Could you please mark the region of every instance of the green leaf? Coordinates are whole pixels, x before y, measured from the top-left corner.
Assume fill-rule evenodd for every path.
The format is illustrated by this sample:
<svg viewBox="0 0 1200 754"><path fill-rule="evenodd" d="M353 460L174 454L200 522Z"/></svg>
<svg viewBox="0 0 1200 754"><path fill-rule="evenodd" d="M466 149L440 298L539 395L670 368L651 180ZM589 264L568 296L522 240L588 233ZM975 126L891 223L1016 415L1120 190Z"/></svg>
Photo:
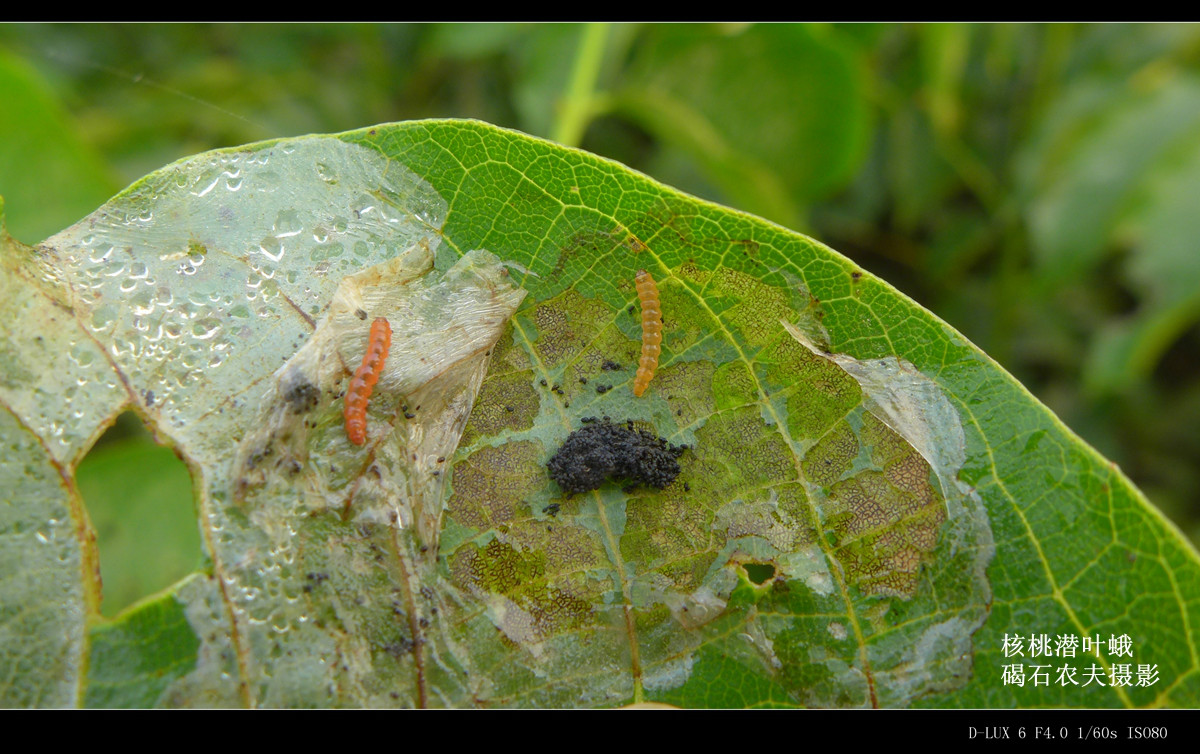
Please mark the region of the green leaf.
<svg viewBox="0 0 1200 754"><path fill-rule="evenodd" d="M611 107L638 122L665 143L677 147L703 166L710 180L741 205L774 221L791 224L801 219L796 199L809 200L826 196L849 181L866 155L871 133L866 97L866 71L862 52L827 30L797 25L763 24L746 29L685 25L651 27L621 87L613 92Z"/></svg>
<svg viewBox="0 0 1200 754"><path fill-rule="evenodd" d="M1178 337L1200 318L1200 256L1195 253L1194 240L1200 233L1200 218L1195 211L1193 198L1200 189L1200 139L1185 140L1144 179L1141 199L1128 214L1121 236L1132 248L1126 267L1127 274L1141 298L1141 307L1133 316L1115 323L1102 333L1094 348L1087 373L1090 387L1098 392L1123 389L1150 373L1162 355Z"/></svg>
<svg viewBox="0 0 1200 754"><path fill-rule="evenodd" d="M1126 277L1141 299L1139 309L1131 316L1109 323L1093 344L1085 372L1088 389L1100 393L1128 390L1131 384L1146 377L1176 338L1200 318L1200 269L1190 241L1200 229L1191 199L1200 181L1200 141L1195 137L1200 120L1200 81L1191 76L1173 76L1130 84L1087 81L1074 87L1056 107L1024 157L1023 182L1032 194L1030 222L1040 275L1037 283L1048 291L1094 269L1106 255L1123 246L1131 249L1125 265Z"/></svg>
<svg viewBox="0 0 1200 754"><path fill-rule="evenodd" d="M0 701L9 706L99 705L224 706L603 706L655 701L688 706L1196 706L1199 558L1118 470L1075 436L996 364L930 313L822 244L757 218L686 196L612 162L478 122L422 121L201 154L155 172L35 250L3 238L0 434L10 450L1 462ZM72 472L103 427L130 406L189 463L197 482L199 530L212 566L106 624L99 620L95 551ZM604 416L683 446L678 477L661 489L613 480L590 492L566 495L545 466L585 418ZM1130 636L1133 659L1103 653L1058 662L1107 672L1123 661L1156 666L1157 682L1140 686L1019 686L1003 682L1005 665L1036 666L1038 657L1005 657L1006 636ZM366 444L347 440L343 397L376 317L390 321L392 343L367 406ZM632 278L642 268L657 280L664 336L657 372L640 398L630 390L641 352L642 320Z"/></svg>
<svg viewBox="0 0 1200 754"><path fill-rule="evenodd" d="M1137 82L1133 85L1088 81L1073 88L1044 120L1044 128L1035 136L1022 161L1023 190L1034 196L1029 209L1030 230L1043 284L1050 288L1096 265L1107 249L1107 240L1147 176L1152 174L1158 161L1171 158L1181 141L1190 142L1200 120L1200 82L1190 77L1174 77L1165 81Z"/></svg>
<svg viewBox="0 0 1200 754"><path fill-rule="evenodd" d="M98 627L90 633L90 655L84 705L90 707L147 707L153 705L170 684L195 670L200 642L184 611L184 606L172 595L165 595L134 610L121 622Z"/></svg>
<svg viewBox="0 0 1200 754"><path fill-rule="evenodd" d="M45 82L22 61L0 49L0 120L0 142L7 146L0 155L0 195L5 197L11 233L32 243L43 238L92 208L119 187L112 173L92 149L85 144L58 105Z"/></svg>

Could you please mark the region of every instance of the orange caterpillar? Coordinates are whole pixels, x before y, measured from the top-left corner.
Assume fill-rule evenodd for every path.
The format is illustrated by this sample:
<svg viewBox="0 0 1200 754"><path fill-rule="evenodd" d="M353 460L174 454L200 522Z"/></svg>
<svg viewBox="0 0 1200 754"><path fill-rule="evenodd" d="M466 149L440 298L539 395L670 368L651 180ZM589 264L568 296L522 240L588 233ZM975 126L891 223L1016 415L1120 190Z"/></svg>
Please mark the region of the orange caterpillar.
<svg viewBox="0 0 1200 754"><path fill-rule="evenodd" d="M368 400L376 384L389 351L391 336L390 324L386 318L380 317L373 321L369 332L367 349L362 363L351 380L345 395L344 416L347 436L354 445L364 445L366 438L366 409Z"/></svg>
<svg viewBox="0 0 1200 754"><path fill-rule="evenodd" d="M642 344L640 364L635 376L633 387L633 394L640 398L655 375L661 350L662 334L661 308L657 286L651 275L646 270L639 270L635 278L635 283L641 306L642 318Z"/></svg>

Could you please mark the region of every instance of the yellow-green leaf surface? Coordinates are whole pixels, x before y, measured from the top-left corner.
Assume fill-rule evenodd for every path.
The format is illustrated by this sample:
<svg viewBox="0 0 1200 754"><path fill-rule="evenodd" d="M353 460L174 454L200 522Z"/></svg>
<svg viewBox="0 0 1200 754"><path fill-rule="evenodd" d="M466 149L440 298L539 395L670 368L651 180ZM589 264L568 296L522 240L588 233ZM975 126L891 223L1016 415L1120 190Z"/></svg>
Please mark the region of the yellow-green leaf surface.
<svg viewBox="0 0 1200 754"><path fill-rule="evenodd" d="M0 490L0 704L20 706L614 706L647 701L686 706L1196 706L1200 697L1197 656L1200 586L1197 556L1118 470L1078 439L997 365L930 313L820 243L759 219L683 195L610 161L477 122L425 121L201 154L151 174L75 225L32 249L4 237L0 327ZM72 472L104 427L130 406L191 466L208 567L107 623L99 618L97 555ZM662 490L614 480L589 493L564 494L545 465L586 417L606 417L684 445L678 476ZM1052 662L1079 669L1079 685L1005 683L1005 665L1052 665L1035 655L1005 657L1005 637L1130 637L1132 656L1086 653ZM347 440L342 400L378 316L391 323L391 348L368 406L365 444ZM644 396L632 396L643 326L633 275L642 268L657 279L664 321L662 358ZM1154 682L1082 685L1089 665L1119 676L1119 664L1155 666Z"/></svg>

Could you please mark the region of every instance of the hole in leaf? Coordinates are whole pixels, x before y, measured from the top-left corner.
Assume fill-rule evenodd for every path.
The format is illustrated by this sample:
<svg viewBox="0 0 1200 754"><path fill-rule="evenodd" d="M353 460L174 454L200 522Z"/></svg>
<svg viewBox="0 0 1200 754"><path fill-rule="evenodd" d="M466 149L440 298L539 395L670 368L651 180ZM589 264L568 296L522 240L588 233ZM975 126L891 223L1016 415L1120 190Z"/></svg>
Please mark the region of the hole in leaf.
<svg viewBox="0 0 1200 754"><path fill-rule="evenodd" d="M750 581L757 585L762 585L775 576L775 568L773 564L767 563L744 563L743 566Z"/></svg>
<svg viewBox="0 0 1200 754"><path fill-rule="evenodd" d="M76 472L76 482L96 533L103 587L101 613L109 618L140 599L168 587L196 569L201 559L201 545L193 501L192 481L188 468L169 448L156 444L135 413L125 413L110 427L82 461Z"/></svg>

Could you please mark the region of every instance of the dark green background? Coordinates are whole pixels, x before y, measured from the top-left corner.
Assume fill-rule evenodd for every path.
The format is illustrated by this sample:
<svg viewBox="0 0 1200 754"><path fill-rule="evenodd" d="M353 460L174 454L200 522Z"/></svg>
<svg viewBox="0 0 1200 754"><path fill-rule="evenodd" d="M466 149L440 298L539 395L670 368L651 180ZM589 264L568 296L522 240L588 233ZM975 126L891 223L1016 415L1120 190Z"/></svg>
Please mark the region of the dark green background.
<svg viewBox="0 0 1200 754"><path fill-rule="evenodd" d="M569 144L621 161L663 182L810 234L879 275L949 322L1007 368L1067 423L1122 468L1193 539L1200 539L1200 252L1200 27L1179 25L603 25L256 25L20 25L0 27L0 180L9 232L32 244L80 219L131 181L169 162L204 150L305 133L336 133L376 123L432 117L477 118ZM186 470L169 450L154 448L134 416L126 414L82 466L78 480L100 537L106 615L192 571L200 556Z"/></svg>

